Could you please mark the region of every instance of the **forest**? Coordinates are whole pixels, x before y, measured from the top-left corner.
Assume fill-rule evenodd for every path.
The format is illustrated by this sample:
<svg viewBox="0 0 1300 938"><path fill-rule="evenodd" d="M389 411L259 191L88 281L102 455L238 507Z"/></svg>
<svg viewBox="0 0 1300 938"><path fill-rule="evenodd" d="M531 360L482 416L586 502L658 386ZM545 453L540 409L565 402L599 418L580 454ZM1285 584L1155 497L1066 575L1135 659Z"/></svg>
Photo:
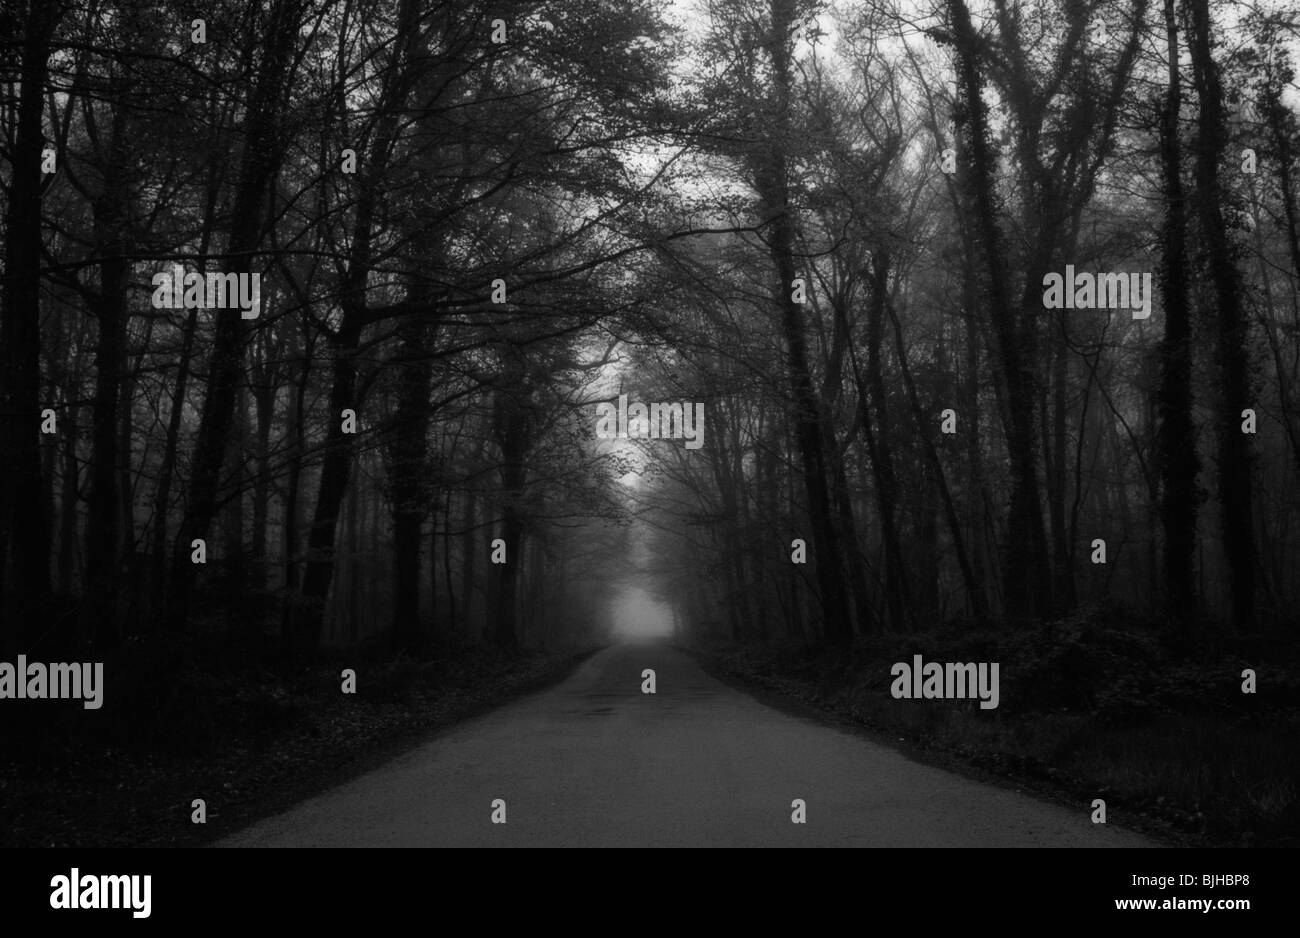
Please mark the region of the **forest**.
<svg viewBox="0 0 1300 938"><path fill-rule="evenodd" d="M1043 777L1062 768L1088 792L1101 784L1209 842L1293 842L1300 830L1300 635L1300 8L1273 0L7 0L0 4L0 661L104 661L102 713L0 699L10 838L22 842L114 842L106 821L56 820L39 804L48 773L114 750L73 784L104 787L170 753L139 809L161 830L170 784L232 738L258 759L287 739L333 734L340 666L402 703L452 675L532 681L559 660L608 641L610 609L631 589L663 613L673 636L740 680L770 684ZM881 694L890 661L970 653L1003 664L998 739L977 707L922 725Z"/></svg>

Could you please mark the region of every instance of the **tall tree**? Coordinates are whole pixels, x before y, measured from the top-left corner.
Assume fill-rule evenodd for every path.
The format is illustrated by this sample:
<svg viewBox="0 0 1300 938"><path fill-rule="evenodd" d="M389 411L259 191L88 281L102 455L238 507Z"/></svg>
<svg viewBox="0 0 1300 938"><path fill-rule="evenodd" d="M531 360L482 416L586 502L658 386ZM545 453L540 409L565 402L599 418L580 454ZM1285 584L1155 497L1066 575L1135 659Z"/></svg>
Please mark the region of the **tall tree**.
<svg viewBox="0 0 1300 938"><path fill-rule="evenodd" d="M1246 320L1242 280L1227 216L1231 194L1221 175L1228 140L1220 68L1213 55L1214 25L1207 0L1186 0L1185 8L1189 26L1189 48L1198 103L1196 163L1197 199L1201 230L1215 302L1216 357L1221 378L1217 411L1218 438L1218 491L1223 542L1229 574L1232 622L1241 630L1255 628L1255 557L1251 436L1242 431L1243 412L1252 406Z"/></svg>
<svg viewBox="0 0 1300 938"><path fill-rule="evenodd" d="M766 132L753 149L751 160L752 181L760 201L760 217L767 232L766 241L776 276L775 286L793 401L796 438L802 465L826 640L842 647L851 641L852 631L844 579L844 556L830 493L827 430L812 376L805 332L804 313L794 295L798 267L795 255L797 225L791 179L793 171L791 155L795 130L792 108L794 77L792 62L795 34L802 18L798 0L770 0L761 43L770 69L770 103L756 112L767 119Z"/></svg>
<svg viewBox="0 0 1300 938"><path fill-rule="evenodd" d="M244 117L244 146L232 205L225 272L244 276L255 270L254 255L264 235L268 189L288 143L282 122L288 100L288 90L296 54L305 0L271 0L259 32L264 38L252 91ZM236 310L218 312L203 408L193 460L188 500L175 551L167 620L169 627L178 630L187 624L195 573L191 560L191 541L206 538L217 510L220 478L234 429L249 325Z"/></svg>
<svg viewBox="0 0 1300 938"><path fill-rule="evenodd" d="M1161 350L1161 382L1158 394L1160 458L1162 489L1161 515L1164 534L1164 584L1171 613L1186 628L1197 605L1194 566L1199 491L1197 485L1199 462L1192 412L1192 327L1187 264L1187 205L1182 181L1183 163L1180 120L1182 97L1176 0L1163 0L1168 64L1168 83L1161 115L1160 142L1165 208L1160 275L1166 325Z"/></svg>
<svg viewBox="0 0 1300 938"><path fill-rule="evenodd" d="M40 356L40 306L44 130L43 121L47 74L53 36L66 8L59 2L27 0L9 8L12 44L20 50L17 73L16 131L10 148L5 217L5 272L0 297L0 445L0 603L4 603L0 642L10 647L44 629L45 604L51 594L49 522L40 457L41 395ZM4 569L12 556L12 587L5 591Z"/></svg>
<svg viewBox="0 0 1300 938"><path fill-rule="evenodd" d="M1038 395L1033 361L1029 357L1026 326L1011 299L999 225L995 181L995 163L979 58L980 44L964 0L948 0L962 106L960 112L966 132L965 153L969 165L963 179L969 184L968 196L985 267L985 291L997 341L1001 380L1008 414L1007 440L1012 486L1005 540L1003 574L1004 594L1008 612L1013 616L1046 615L1051 607L1051 584L1036 457L1035 406Z"/></svg>

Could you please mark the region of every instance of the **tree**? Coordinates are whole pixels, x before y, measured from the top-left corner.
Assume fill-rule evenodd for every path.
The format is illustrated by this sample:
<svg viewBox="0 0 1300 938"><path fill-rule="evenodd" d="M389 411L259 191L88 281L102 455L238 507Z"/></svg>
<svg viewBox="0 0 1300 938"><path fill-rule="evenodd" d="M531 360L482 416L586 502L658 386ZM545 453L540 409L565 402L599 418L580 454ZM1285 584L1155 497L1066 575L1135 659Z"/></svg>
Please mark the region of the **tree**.
<svg viewBox="0 0 1300 938"><path fill-rule="evenodd" d="M1244 312L1241 279L1227 217L1230 195L1220 176L1227 142L1220 68L1213 56L1211 35L1214 29L1207 0L1187 0L1185 8L1189 26L1189 49L1199 107L1196 156L1197 203L1216 310L1215 322L1216 354L1221 384L1217 412L1218 434L1218 492L1225 553L1229 571L1232 621L1237 628L1250 631L1255 625L1255 557L1251 436L1240 431L1244 412L1251 404L1247 323Z"/></svg>
<svg viewBox="0 0 1300 938"><path fill-rule="evenodd" d="M3 414L0 453L0 591L4 592L4 644L12 647L18 639L29 640L43 627L51 588L49 569L50 536L39 448L41 422L40 351L41 220L45 139L42 123L48 63L55 31L65 11L61 4L30 0L10 8L13 45L19 47L16 131L10 149L9 183L5 188L5 275L0 296L0 406ZM12 588L4 591L4 569L12 557Z"/></svg>
<svg viewBox="0 0 1300 938"><path fill-rule="evenodd" d="M1165 327L1161 351L1160 420L1161 514L1164 533L1164 582L1170 610L1185 629L1196 607L1196 585L1194 575L1199 463L1192 413L1192 330L1186 250L1187 205L1182 182L1183 163L1180 121L1182 98L1175 0L1164 0L1164 16L1168 62L1168 86L1162 112L1161 141L1161 166L1164 179L1165 221L1162 242L1161 284L1164 301Z"/></svg>

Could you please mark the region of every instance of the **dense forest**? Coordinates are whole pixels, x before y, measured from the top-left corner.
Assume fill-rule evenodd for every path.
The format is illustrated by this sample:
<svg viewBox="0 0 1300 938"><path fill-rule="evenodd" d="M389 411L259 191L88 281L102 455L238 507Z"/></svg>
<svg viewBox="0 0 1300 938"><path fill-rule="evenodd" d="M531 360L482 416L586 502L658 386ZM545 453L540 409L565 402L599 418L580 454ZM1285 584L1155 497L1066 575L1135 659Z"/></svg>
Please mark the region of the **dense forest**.
<svg viewBox="0 0 1300 938"><path fill-rule="evenodd" d="M108 661L106 699L178 669L215 635L290 669L361 647L382 660L435 661L460 649L579 648L605 640L610 605L634 586L666 609L679 643L795 644L833 662L879 638L947 629L1026 635L1085 619L1154 635L1171 654L1230 645L1259 671L1296 655L1300 573L1300 9L1266 0L511 0L6 0L0 6L0 167L4 216L0 305L0 659ZM1270 811L1297 813L1294 786ZM1240 666L1220 679L1238 697Z"/></svg>

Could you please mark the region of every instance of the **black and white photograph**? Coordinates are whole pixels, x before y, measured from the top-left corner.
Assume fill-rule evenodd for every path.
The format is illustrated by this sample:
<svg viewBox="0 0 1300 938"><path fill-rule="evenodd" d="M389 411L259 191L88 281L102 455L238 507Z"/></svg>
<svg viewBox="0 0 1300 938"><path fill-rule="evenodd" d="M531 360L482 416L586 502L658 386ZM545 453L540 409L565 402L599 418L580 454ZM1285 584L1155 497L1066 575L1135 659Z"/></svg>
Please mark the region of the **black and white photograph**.
<svg viewBox="0 0 1300 938"><path fill-rule="evenodd" d="M1056 917L1252 928L1300 835L1300 7L1293 0L0 0L0 852L5 916L93 929L215 925L198 903L239 881L260 898L231 922L283 924L303 913L283 896L311 889L320 923L365 907L387 875L417 877L384 900L395 915L488 878L726 878L712 854L659 858L480 860L482 847L722 849L742 894L818 877L819 854L739 853L749 847L865 849L824 865L868 875L877 910L976 901L1012 924L1038 900ZM524 900L488 891L481 908Z"/></svg>

